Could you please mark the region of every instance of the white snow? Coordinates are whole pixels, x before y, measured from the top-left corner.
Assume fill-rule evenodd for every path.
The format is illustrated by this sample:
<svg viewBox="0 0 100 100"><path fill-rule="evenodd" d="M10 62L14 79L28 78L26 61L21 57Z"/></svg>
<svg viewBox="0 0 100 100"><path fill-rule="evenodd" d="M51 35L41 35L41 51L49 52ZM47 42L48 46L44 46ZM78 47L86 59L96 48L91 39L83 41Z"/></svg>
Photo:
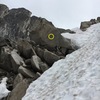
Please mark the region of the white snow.
<svg viewBox="0 0 100 100"><path fill-rule="evenodd" d="M21 99L24 100L100 100L100 24L96 24L96 25L91 26L86 32L78 33L72 37L68 36L77 43L81 48L74 52L68 55L67 55L65 59L62 59L54 63L52 67L41 75L41 77L37 79L38 80L32 82L26 92L26 95ZM86 35L83 35L84 34Z"/></svg>
<svg viewBox="0 0 100 100"><path fill-rule="evenodd" d="M71 39L72 42L79 47L81 47L85 45L85 43L86 45L89 39L90 37L91 39L91 35L92 35L96 32L94 31L98 31L94 29L97 28L95 29L99 28L99 25L93 25L85 31L84 32L82 31L78 28L73 29L71 29L77 33L73 34L67 33L62 33L62 36L66 38Z"/></svg>
<svg viewBox="0 0 100 100"><path fill-rule="evenodd" d="M6 83L7 85L6 80L7 82L7 77L6 77L2 79L0 86L0 100L4 97L6 97L10 91L6 88Z"/></svg>

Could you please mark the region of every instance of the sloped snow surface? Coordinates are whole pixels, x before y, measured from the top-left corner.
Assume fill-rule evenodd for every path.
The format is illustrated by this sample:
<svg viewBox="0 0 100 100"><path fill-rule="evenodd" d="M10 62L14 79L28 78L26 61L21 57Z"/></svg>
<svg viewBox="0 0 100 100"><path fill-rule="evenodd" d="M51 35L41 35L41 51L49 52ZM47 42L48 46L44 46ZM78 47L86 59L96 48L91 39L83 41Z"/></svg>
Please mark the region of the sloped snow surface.
<svg viewBox="0 0 100 100"><path fill-rule="evenodd" d="M62 59L54 63L52 67L48 70L39 78L37 80L30 84L29 88L27 90L26 94L23 98L22 100L100 100L100 24L97 24L92 26L85 32L82 33L88 36L82 37L83 39L76 40L77 42L77 43L81 44L81 42L85 42L81 45L81 48L74 52L68 55L67 55L65 59ZM79 36L81 35L77 33L79 37L78 38L82 36ZM85 39L87 37L86 41Z"/></svg>

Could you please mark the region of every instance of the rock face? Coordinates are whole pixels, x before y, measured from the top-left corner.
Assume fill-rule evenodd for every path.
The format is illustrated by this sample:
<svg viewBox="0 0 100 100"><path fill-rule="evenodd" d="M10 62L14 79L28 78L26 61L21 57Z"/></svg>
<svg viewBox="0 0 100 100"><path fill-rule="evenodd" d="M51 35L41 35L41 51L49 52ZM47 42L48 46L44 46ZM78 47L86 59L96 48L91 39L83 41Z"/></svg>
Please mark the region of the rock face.
<svg viewBox="0 0 100 100"><path fill-rule="evenodd" d="M30 35L29 35L31 40L33 40L38 44L42 46L43 46L49 50L55 50L56 47L66 47L68 49L72 49L71 45L70 40L66 39L66 40L62 37L60 33L62 31L59 31L60 29L55 28L53 24L47 21L46 19L38 18L34 16L31 18L31 22L30 26L31 24L30 29ZM50 40L48 37L49 33L50 35L52 33L54 35L54 39Z"/></svg>
<svg viewBox="0 0 100 100"><path fill-rule="evenodd" d="M9 10L9 9L6 5L0 4L0 18L3 18L6 14L7 16L7 14Z"/></svg>
<svg viewBox="0 0 100 100"><path fill-rule="evenodd" d="M19 40L17 43L17 47L18 51L22 57L26 58L27 59L31 58L31 56L36 54L33 48L32 49L32 45L29 43L27 42L29 41L23 40Z"/></svg>
<svg viewBox="0 0 100 100"><path fill-rule="evenodd" d="M13 9L9 10L9 12L3 19L5 20L2 20L2 23L4 23L2 29L3 30L1 35L1 32L0 35L1 37L3 33L5 37L6 36L10 38L15 39L19 37L22 38L26 37L27 33L26 30L27 32L27 28L30 22L30 18L31 12L30 12L27 10L23 8L18 8L20 9Z"/></svg>

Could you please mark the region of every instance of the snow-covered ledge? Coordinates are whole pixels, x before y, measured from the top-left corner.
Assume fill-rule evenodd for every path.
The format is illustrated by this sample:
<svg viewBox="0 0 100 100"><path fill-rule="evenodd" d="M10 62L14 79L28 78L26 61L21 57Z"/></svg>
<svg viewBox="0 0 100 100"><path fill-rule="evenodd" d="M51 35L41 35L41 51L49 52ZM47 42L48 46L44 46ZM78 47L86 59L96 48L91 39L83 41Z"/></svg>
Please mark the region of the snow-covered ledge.
<svg viewBox="0 0 100 100"><path fill-rule="evenodd" d="M54 63L54 65L48 70L39 78L37 80L30 84L29 88L27 90L26 95L21 99L24 100L100 100L100 24L96 24L96 25L91 26L91 30L88 30L89 35L90 33L89 39L85 45L78 50L74 52L71 54L67 55L65 59L60 60Z"/></svg>

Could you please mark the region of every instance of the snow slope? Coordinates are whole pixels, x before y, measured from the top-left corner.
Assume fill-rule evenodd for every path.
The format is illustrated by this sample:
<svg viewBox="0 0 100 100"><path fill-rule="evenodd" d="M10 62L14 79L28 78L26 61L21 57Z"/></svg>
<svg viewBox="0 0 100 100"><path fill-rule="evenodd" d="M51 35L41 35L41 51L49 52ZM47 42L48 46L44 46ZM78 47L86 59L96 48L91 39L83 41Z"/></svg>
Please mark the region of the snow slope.
<svg viewBox="0 0 100 100"><path fill-rule="evenodd" d="M85 45L86 43L87 45L88 40L92 37L90 36L96 32L94 31L98 31L94 29L100 28L99 27L99 25L93 25L93 26L89 28L85 31L84 32L77 28L73 29L73 31L77 32L74 34L66 33L62 33L62 36L66 38L71 39L72 42L79 47L81 47Z"/></svg>
<svg viewBox="0 0 100 100"><path fill-rule="evenodd" d="M85 39L79 40L74 40L78 43L81 44L81 42L85 42L80 46L82 46L81 48L74 52L68 55L67 55L65 59L62 59L54 63L52 67L43 74L42 75L42 76L32 83L30 85L28 89L27 90L26 95L21 99L24 100L100 100L100 24L96 24L96 25L91 26L86 33L88 34L86 41ZM80 34L76 36L78 36L81 37ZM86 38L83 35L82 38Z"/></svg>
<svg viewBox="0 0 100 100"><path fill-rule="evenodd" d="M2 79L0 86L0 100L4 97L6 97L10 91L8 90L7 90L6 86L7 82L6 84L7 78L6 77Z"/></svg>

